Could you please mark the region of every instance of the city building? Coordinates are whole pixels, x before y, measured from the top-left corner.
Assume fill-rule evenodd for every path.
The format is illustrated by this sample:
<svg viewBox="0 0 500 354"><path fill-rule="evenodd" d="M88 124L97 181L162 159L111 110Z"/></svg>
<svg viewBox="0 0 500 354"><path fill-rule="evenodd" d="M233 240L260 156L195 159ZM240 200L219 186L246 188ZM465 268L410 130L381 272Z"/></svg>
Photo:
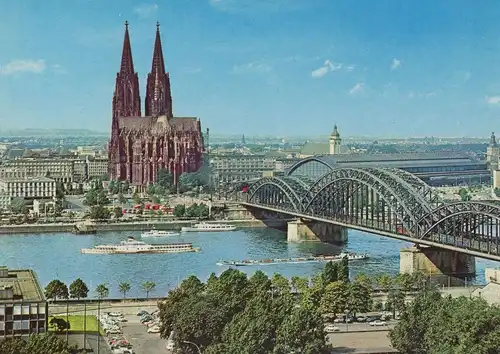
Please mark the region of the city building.
<svg viewBox="0 0 500 354"><path fill-rule="evenodd" d="M24 171L25 175L31 177L49 177L55 180L56 182L65 184L73 182L74 170L74 158L71 159L67 158L55 158L35 157L23 158L25 157L7 161L2 164L2 168L13 170Z"/></svg>
<svg viewBox="0 0 500 354"><path fill-rule="evenodd" d="M284 173L285 170L299 160L283 157L277 157L273 154L253 155L229 154L223 154L221 155L210 155L210 162L212 177L215 185L237 182L260 178L267 173Z"/></svg>
<svg viewBox="0 0 500 354"><path fill-rule="evenodd" d="M10 337L20 335L28 335L32 333L45 333L48 327L47 319L48 311L48 305L43 290L37 277L34 271L30 270L10 270L6 267L0 267L0 338Z"/></svg>
<svg viewBox="0 0 500 354"><path fill-rule="evenodd" d="M54 179L46 177L28 177L20 178L13 177L7 178L0 179L0 193L4 193L8 197L12 199L15 198L21 198L26 200L43 199L54 199L56 195L56 183Z"/></svg>
<svg viewBox="0 0 500 354"><path fill-rule="evenodd" d="M88 157L86 160L86 180L90 180L104 176L108 174L109 161L107 157Z"/></svg>
<svg viewBox="0 0 500 354"><path fill-rule="evenodd" d="M156 34L151 71L148 75L147 80L145 102L145 116L141 116L141 104L138 75L134 69L127 21L126 23L120 71L117 75L112 107L111 137L108 150L109 164L109 176L111 180L127 180L134 186L143 189L147 184L155 182L158 170L163 169L170 170L175 183L182 173L198 171L202 165L204 146L200 120L193 117L174 117L173 113L170 83L170 75L165 69L160 33L158 23Z"/></svg>
<svg viewBox="0 0 500 354"><path fill-rule="evenodd" d="M301 160L289 168L285 174L290 175L306 176L315 179L336 168L347 167L380 167L401 169L416 175L429 184L434 186L468 184L475 183L489 183L491 179L491 172L488 168L486 161L477 159L464 154L444 152L433 152L431 153L411 153L389 154L357 154L323 155L306 158Z"/></svg>
<svg viewBox="0 0 500 354"><path fill-rule="evenodd" d="M330 136L328 142L306 142L303 146L300 151L296 156L300 158L305 158L318 155L334 155L345 154L350 152L348 148L342 145L342 139L338 130L337 124L335 125L333 131Z"/></svg>

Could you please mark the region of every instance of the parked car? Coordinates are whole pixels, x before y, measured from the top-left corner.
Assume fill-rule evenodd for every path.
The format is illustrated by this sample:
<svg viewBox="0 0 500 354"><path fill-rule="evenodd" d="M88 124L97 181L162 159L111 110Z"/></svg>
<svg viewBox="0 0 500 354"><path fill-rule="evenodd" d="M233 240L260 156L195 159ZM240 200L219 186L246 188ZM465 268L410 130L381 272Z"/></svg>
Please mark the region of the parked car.
<svg viewBox="0 0 500 354"><path fill-rule="evenodd" d="M160 328L157 326L151 326L153 327L149 327L147 330L148 333L160 333Z"/></svg>
<svg viewBox="0 0 500 354"><path fill-rule="evenodd" d="M376 320L374 321L369 323L371 327L372 326L386 326L387 324L386 322L378 320Z"/></svg>
<svg viewBox="0 0 500 354"><path fill-rule="evenodd" d="M330 333L336 332L341 330L337 327L333 325L328 325L326 326L325 327L325 332Z"/></svg>

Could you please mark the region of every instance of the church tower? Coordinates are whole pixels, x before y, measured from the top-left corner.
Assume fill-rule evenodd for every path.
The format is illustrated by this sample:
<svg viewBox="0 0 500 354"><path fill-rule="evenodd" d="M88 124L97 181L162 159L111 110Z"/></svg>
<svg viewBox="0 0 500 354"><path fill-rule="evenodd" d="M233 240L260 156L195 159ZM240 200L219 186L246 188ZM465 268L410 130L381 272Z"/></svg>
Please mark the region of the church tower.
<svg viewBox="0 0 500 354"><path fill-rule="evenodd" d="M500 156L500 148L497 144L495 134L496 133L492 132L490 137L490 141L488 146L487 149L486 157L487 161L489 164L491 169L494 170L498 169L498 167Z"/></svg>
<svg viewBox="0 0 500 354"><path fill-rule="evenodd" d="M112 103L112 118L111 137L108 148L108 155L109 167L108 172L110 180L120 180L125 178L125 153L123 144L120 142L119 129L119 117L141 117L141 106L138 75L134 70L132 54L127 20L125 23L125 31L120 69L121 70L117 73L114 93Z"/></svg>
<svg viewBox="0 0 500 354"><path fill-rule="evenodd" d="M127 20L125 23L125 33L123 47L120 70L117 74L114 94L113 99L113 119L117 117L137 117L141 116L141 104L140 99L138 74L134 70L132 54Z"/></svg>
<svg viewBox="0 0 500 354"><path fill-rule="evenodd" d="M169 119L173 117L172 102L170 82L169 73L166 72L165 67L160 36L159 23L157 23L157 27L153 55L151 72L148 74L145 103L145 115L154 117L163 116L167 116Z"/></svg>
<svg viewBox="0 0 500 354"><path fill-rule="evenodd" d="M335 155L340 154L341 146L341 140L342 140L338 131L337 125L335 125L332 133L329 140L329 154L331 155Z"/></svg>

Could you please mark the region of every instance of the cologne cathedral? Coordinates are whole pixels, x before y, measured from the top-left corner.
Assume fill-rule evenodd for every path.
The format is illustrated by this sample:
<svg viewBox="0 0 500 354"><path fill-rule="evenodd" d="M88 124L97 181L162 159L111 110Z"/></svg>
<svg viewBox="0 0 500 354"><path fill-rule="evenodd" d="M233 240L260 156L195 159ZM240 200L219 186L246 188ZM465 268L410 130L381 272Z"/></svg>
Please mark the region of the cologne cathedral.
<svg viewBox="0 0 500 354"><path fill-rule="evenodd" d="M122 56L120 69L116 77L116 84L112 104L112 118L111 137L108 148L109 166L109 180L127 180L134 186L140 189L156 181L158 170L167 169L172 175L175 184L181 174L198 171L203 163L203 140L200 119L192 117L173 117L172 99L169 74L165 68L158 22L154 47L151 71L147 77L147 81L145 101L145 115L141 117L141 102L138 76L134 68L128 26L126 21Z"/></svg>

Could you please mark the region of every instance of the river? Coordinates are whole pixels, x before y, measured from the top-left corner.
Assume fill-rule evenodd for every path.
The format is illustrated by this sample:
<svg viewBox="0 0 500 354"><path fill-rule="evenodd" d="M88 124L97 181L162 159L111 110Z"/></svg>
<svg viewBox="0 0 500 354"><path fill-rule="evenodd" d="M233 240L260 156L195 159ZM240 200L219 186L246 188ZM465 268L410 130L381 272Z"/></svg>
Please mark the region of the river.
<svg viewBox="0 0 500 354"><path fill-rule="evenodd" d="M140 237L140 232L109 232L96 235L78 236L66 233L29 235L25 234L0 236L0 265L5 265L11 268L29 268L35 270L43 286L53 279L59 279L69 285L75 278L82 278L87 284L91 292L88 296L93 296L95 287L101 283L107 283L110 291L110 297L121 297L117 287L120 282L129 282L133 288L127 296L145 296L140 287L143 282L152 281L156 283L156 288L150 296L163 296L181 280L190 275L195 275L204 281L213 272L219 274L228 268L216 265L219 260L232 260L282 258L323 254L339 254L342 250L351 252L366 253L371 257L367 260L350 262L351 276L359 272L374 275L383 273L396 274L399 270L399 250L409 245L407 243L354 230L349 230L349 241L343 248L321 243L306 243L296 244L286 243L286 233L267 228L248 228L229 232L187 233L167 238L147 239L147 243L192 242L195 247L201 247L200 253L163 254L101 255L81 254L80 249L102 244L116 244L130 236ZM323 267L323 263L305 263L303 264L286 264L244 267L237 268L251 274L259 268L271 276L276 271L288 277L295 276L310 276L320 271ZM474 283L484 284L484 267L498 267L499 263L476 258L477 277Z"/></svg>

